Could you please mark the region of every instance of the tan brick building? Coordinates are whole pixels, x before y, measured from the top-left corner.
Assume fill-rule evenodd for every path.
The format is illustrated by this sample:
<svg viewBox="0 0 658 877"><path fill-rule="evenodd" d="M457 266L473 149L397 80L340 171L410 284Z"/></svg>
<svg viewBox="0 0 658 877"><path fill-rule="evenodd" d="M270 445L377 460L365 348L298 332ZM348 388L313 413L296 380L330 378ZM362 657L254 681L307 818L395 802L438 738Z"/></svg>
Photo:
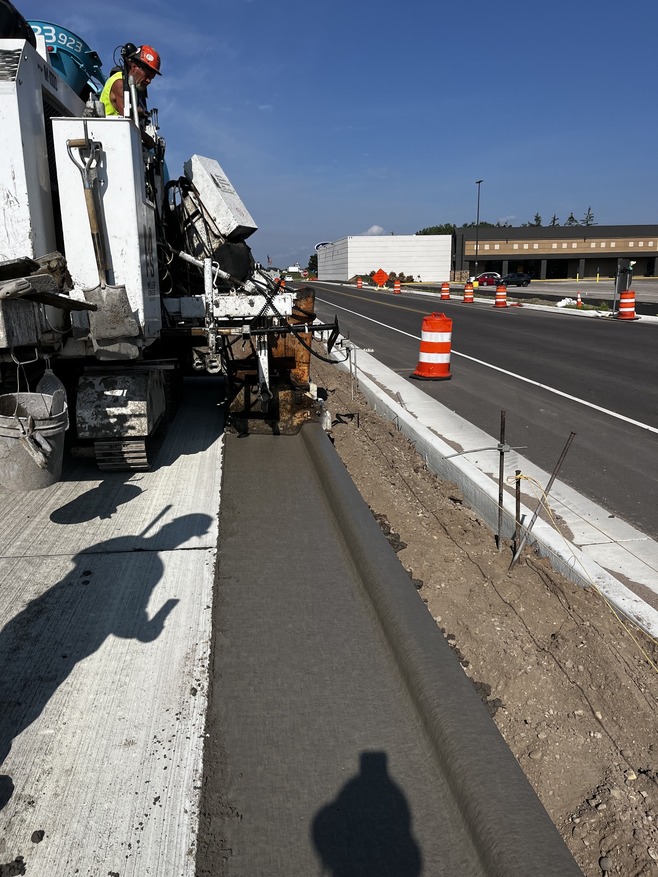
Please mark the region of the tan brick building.
<svg viewBox="0 0 658 877"><path fill-rule="evenodd" d="M538 279L559 279L592 277L611 278L617 274L619 258L634 261L633 272L635 276L655 276L658 251L658 225L616 226L593 225L566 227L481 227L457 228L454 236L453 267L456 277L465 273L474 274L477 260L477 273L496 271L502 274L514 271L523 271Z"/></svg>

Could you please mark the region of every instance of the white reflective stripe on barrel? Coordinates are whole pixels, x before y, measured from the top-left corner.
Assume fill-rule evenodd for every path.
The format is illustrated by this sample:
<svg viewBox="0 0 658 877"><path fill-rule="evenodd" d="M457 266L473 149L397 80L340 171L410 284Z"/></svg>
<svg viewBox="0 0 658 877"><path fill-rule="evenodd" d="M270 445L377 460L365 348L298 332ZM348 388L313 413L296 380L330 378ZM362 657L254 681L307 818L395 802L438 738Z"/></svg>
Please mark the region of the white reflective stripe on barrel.
<svg viewBox="0 0 658 877"><path fill-rule="evenodd" d="M421 341L431 343L446 343L451 341L451 332L427 332L423 331L421 334Z"/></svg>
<svg viewBox="0 0 658 877"><path fill-rule="evenodd" d="M436 363L445 363L450 361L450 353L430 353L421 350L419 354L419 362Z"/></svg>

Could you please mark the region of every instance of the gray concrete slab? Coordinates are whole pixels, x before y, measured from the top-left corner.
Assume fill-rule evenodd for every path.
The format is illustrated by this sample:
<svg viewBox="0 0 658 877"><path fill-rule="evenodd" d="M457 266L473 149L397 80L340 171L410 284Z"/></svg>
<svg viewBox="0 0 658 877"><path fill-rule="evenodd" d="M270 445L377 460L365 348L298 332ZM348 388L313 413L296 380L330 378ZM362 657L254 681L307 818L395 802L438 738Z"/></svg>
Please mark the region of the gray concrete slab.
<svg viewBox="0 0 658 877"><path fill-rule="evenodd" d="M55 874L193 876L204 731L223 437L217 409L207 402L208 385L196 384L190 391L177 420L164 442L154 470L132 475L101 474L83 460L66 471L65 480L39 493L0 493L0 864L9 864L21 857L30 876L51 877Z"/></svg>
<svg viewBox="0 0 658 877"><path fill-rule="evenodd" d="M214 769L204 778L203 838L200 842L199 877L252 877L258 875L364 874L391 877L548 874L581 874L454 654L434 622L319 424L308 424L297 437L228 436L220 524L220 557L214 613L216 627L206 760Z"/></svg>

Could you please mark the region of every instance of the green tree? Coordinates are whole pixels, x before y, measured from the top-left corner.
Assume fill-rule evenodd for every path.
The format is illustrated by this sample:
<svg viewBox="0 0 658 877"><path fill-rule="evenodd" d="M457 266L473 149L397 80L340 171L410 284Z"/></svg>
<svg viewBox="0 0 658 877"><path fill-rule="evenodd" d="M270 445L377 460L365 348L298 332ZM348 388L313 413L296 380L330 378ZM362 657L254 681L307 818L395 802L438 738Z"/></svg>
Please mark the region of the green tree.
<svg viewBox="0 0 658 877"><path fill-rule="evenodd" d="M453 234L456 227L453 223L445 223L443 224L424 228L416 232L417 235L434 235Z"/></svg>
<svg viewBox="0 0 658 877"><path fill-rule="evenodd" d="M549 224L550 227L556 227L560 225L558 217L554 214Z"/></svg>
<svg viewBox="0 0 658 877"><path fill-rule="evenodd" d="M309 258L308 262L307 269L311 274L317 274L318 268L318 257L317 253L313 253Z"/></svg>
<svg viewBox="0 0 658 877"><path fill-rule="evenodd" d="M584 217L580 222L580 225L585 226L592 226L598 224L594 220L594 215L591 209L590 205Z"/></svg>
<svg viewBox="0 0 658 877"><path fill-rule="evenodd" d="M542 218L540 214L536 213L532 222L523 223L521 227L542 227Z"/></svg>
<svg viewBox="0 0 658 877"><path fill-rule="evenodd" d="M574 217L573 212L571 212L568 217L564 224L567 228L568 227L578 226L579 224L578 220Z"/></svg>

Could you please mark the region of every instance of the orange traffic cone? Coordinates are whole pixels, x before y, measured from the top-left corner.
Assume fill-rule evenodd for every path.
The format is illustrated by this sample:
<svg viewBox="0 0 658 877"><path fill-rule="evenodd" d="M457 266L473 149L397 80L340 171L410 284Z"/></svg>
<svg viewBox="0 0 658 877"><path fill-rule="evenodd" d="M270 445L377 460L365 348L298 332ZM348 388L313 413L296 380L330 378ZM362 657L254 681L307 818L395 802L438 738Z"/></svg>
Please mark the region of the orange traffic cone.
<svg viewBox="0 0 658 877"><path fill-rule="evenodd" d="M503 308L507 307L506 292L506 286L503 284L496 286L495 301L494 308Z"/></svg>
<svg viewBox="0 0 658 877"><path fill-rule="evenodd" d="M450 363L452 320L441 313L434 313L423 318L418 366L411 377L422 380L446 380L451 378Z"/></svg>
<svg viewBox="0 0 658 877"><path fill-rule="evenodd" d="M577 294L577 306L578 308L582 308L583 304L582 305L581 295L579 291Z"/></svg>
<svg viewBox="0 0 658 877"><path fill-rule="evenodd" d="M401 290L401 286L400 281L399 279L395 279L394 282L394 293L396 294L400 294Z"/></svg>
<svg viewBox="0 0 658 877"><path fill-rule="evenodd" d="M450 287L448 282L443 282L441 286L441 297L440 295L441 300L450 300Z"/></svg>
<svg viewBox="0 0 658 877"><path fill-rule="evenodd" d="M637 319L635 312L635 292L631 290L621 292L619 308L615 318L622 320L633 320Z"/></svg>
<svg viewBox="0 0 658 877"><path fill-rule="evenodd" d="M472 282L467 282L464 288L463 299L463 303L474 303L474 297L473 286Z"/></svg>

